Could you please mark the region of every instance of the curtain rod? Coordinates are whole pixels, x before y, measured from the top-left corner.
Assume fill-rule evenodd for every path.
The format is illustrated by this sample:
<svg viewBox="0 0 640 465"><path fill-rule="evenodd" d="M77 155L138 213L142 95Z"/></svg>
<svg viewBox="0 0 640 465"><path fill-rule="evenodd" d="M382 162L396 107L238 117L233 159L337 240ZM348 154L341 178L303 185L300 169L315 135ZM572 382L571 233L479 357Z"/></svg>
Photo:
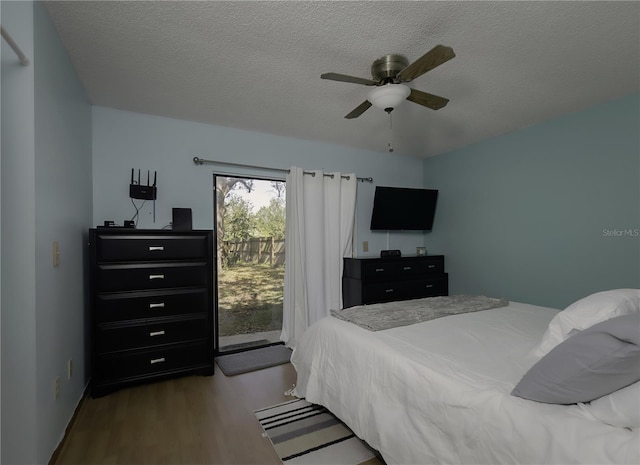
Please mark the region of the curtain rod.
<svg viewBox="0 0 640 465"><path fill-rule="evenodd" d="M10 47L11 47L18 57L20 62L24 66L28 66L30 62L26 56L21 50L10 35L4 28L5 27L0 26L0 31L1 35L5 40Z"/></svg>
<svg viewBox="0 0 640 465"><path fill-rule="evenodd" d="M225 162L219 161L202 159L194 156L193 160L194 164L198 165L209 164L222 165L243 168L251 168L255 169L279 172L284 173L289 173L290 170L286 169L275 168L229 162ZM373 177L368 177L364 178L362 177L356 177L357 181L373 183ZM305 171L302 173L315 176L315 172ZM324 173L324 176L333 177L333 174L329 173ZM346 175L342 175L342 178L348 179L350 177Z"/></svg>

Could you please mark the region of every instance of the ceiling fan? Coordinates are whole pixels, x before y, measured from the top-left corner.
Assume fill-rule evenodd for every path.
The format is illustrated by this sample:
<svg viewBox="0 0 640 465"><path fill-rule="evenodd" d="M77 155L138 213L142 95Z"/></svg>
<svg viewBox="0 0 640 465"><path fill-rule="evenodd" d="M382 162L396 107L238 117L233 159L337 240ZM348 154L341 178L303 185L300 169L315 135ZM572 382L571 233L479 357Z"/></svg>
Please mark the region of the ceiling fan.
<svg viewBox="0 0 640 465"><path fill-rule="evenodd" d="M395 107L405 99L434 110L442 108L448 103L448 99L411 88L401 83L409 82L455 57L452 47L437 45L417 60L410 64L405 56L394 54L388 54L374 61L371 67L372 80L336 73L326 73L321 75L322 79L353 83L376 87L369 92L366 100L344 117L348 119L357 118L373 105L390 113Z"/></svg>

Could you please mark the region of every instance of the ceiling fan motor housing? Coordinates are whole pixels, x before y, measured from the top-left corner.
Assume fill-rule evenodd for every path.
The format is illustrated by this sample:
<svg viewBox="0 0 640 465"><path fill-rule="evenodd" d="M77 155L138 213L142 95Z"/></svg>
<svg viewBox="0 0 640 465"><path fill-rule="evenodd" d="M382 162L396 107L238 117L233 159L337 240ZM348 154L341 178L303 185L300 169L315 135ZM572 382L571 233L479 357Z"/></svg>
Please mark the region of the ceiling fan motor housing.
<svg viewBox="0 0 640 465"><path fill-rule="evenodd" d="M381 85L389 83L396 83L396 77L398 73L409 65L408 59L402 55L388 54L374 61L371 67L371 73L373 80L377 81Z"/></svg>

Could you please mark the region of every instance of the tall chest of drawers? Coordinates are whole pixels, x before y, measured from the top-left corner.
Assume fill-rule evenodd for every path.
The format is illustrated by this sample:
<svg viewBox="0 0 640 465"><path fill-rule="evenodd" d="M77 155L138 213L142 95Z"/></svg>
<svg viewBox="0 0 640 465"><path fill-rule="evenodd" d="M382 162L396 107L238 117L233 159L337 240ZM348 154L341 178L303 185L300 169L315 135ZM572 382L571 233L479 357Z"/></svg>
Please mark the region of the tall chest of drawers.
<svg viewBox="0 0 640 465"><path fill-rule="evenodd" d="M212 375L214 358L213 283L214 261L212 232L207 230L180 232L175 231L99 228L89 230L90 246L90 276L92 347L91 393L95 398L125 386L177 376L194 374Z"/></svg>
<svg viewBox="0 0 640 465"><path fill-rule="evenodd" d="M344 258L344 266L342 282L344 308L359 305L448 295L448 275L444 270L444 255L439 255L422 256L393 257L383 258Z"/></svg>

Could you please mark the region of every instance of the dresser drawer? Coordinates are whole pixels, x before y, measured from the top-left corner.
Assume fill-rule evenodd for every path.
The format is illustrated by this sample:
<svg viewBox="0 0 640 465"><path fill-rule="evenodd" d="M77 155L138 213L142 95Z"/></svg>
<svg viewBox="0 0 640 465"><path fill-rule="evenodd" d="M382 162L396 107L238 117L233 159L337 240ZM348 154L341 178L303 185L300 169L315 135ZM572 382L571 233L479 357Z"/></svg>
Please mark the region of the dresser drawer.
<svg viewBox="0 0 640 465"><path fill-rule="evenodd" d="M384 261L376 262L374 261L361 263L361 279L370 280L378 280L403 279L404 276L409 276L436 273L444 273L444 261L443 257L427 257L429 258L418 260L406 260Z"/></svg>
<svg viewBox="0 0 640 465"><path fill-rule="evenodd" d="M114 235L97 233L97 262L137 261L161 261L178 259L182 260L197 259L207 259L209 252L208 234L186 236L182 235L142 235L134 234L130 235L122 234Z"/></svg>
<svg viewBox="0 0 640 465"><path fill-rule="evenodd" d="M425 297L444 295L448 295L448 275L444 274L432 277L421 277L421 279L364 284L362 290L362 303L365 304L390 301L411 299Z"/></svg>
<svg viewBox="0 0 640 465"><path fill-rule="evenodd" d="M114 294L100 294L96 295L95 312L96 323L100 324L111 322L162 317L191 313L207 313L210 305L208 292L206 288L196 289L164 290L120 293Z"/></svg>
<svg viewBox="0 0 640 465"><path fill-rule="evenodd" d="M108 355L99 356L100 370L98 382L102 382L110 380L119 380L156 375L173 371L190 369L200 366L210 365L213 360L213 353L209 353L207 341L195 343L178 344L171 346L165 346L160 348Z"/></svg>
<svg viewBox="0 0 640 465"><path fill-rule="evenodd" d="M418 275L429 274L440 274L444 273L444 257L430 257L426 260L415 261L408 263L402 265L403 273L408 274Z"/></svg>
<svg viewBox="0 0 640 465"><path fill-rule="evenodd" d="M176 264L168 263L155 263L111 265L98 265L96 272L96 284L98 292L107 292L184 287L198 287L207 285L208 267L212 265L203 262L194 262L192 263L180 263Z"/></svg>
<svg viewBox="0 0 640 465"><path fill-rule="evenodd" d="M98 328L96 339L97 346L96 350L100 353L112 352L131 349L144 348L180 342L187 342L206 338L209 333L206 316L201 318L189 319L174 321L169 320L161 321L145 322L129 325L103 325Z"/></svg>

